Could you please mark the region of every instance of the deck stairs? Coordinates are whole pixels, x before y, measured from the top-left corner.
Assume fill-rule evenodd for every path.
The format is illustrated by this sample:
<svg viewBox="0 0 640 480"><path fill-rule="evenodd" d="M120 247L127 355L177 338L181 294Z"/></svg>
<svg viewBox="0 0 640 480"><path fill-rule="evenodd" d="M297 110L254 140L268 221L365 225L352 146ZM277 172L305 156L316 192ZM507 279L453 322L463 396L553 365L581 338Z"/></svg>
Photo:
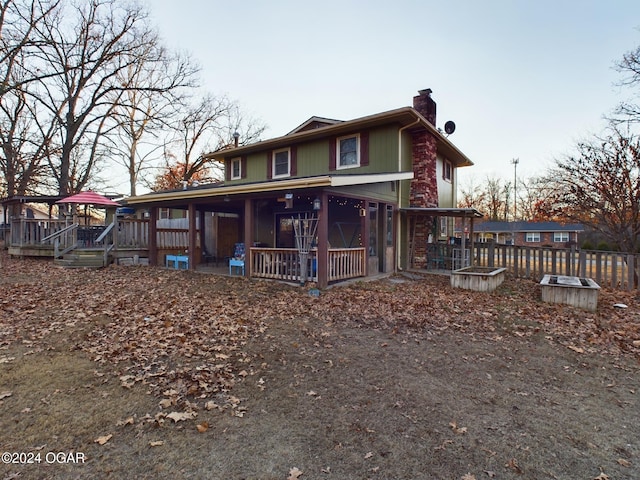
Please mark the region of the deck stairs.
<svg viewBox="0 0 640 480"><path fill-rule="evenodd" d="M54 259L54 264L67 268L101 268L107 265L111 261L108 255L105 263L105 252L104 248L87 248L83 249L77 248L70 252L66 253L60 257Z"/></svg>

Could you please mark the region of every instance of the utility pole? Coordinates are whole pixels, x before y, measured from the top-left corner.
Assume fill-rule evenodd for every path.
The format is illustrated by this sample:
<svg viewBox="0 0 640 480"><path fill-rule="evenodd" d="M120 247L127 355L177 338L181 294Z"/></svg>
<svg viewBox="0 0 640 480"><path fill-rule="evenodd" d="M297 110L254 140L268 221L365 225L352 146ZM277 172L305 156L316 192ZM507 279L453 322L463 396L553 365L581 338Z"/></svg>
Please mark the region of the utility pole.
<svg viewBox="0 0 640 480"><path fill-rule="evenodd" d="M517 166L519 163L519 158L515 158L511 160L511 162L514 166L514 215L513 217L514 223L517 219Z"/></svg>

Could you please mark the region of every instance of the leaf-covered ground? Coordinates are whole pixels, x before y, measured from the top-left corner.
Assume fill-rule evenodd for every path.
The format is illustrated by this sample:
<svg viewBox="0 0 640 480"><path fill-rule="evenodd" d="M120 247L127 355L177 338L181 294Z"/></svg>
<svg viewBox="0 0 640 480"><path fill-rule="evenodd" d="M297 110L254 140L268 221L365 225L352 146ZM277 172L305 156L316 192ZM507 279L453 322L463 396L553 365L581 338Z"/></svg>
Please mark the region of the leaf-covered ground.
<svg viewBox="0 0 640 480"><path fill-rule="evenodd" d="M41 453L40 463L0 465L0 478L218 478L295 479L488 478L631 479L640 477L640 369L640 309L636 292L601 291L597 313L542 303L535 281L510 279L493 294L451 289L446 276L403 276L333 288L314 296L306 289L276 283L143 267L111 267L100 270L64 270L44 261L1 258L0 299L0 451ZM47 452L82 453L84 462L47 462Z"/></svg>

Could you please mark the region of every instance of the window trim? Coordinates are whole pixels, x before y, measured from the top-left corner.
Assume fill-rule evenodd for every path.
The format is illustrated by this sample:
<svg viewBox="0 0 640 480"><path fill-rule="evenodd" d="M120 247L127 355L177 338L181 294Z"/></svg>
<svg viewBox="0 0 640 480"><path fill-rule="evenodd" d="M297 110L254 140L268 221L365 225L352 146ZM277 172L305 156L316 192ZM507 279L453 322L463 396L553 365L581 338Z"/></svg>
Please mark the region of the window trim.
<svg viewBox="0 0 640 480"><path fill-rule="evenodd" d="M341 136L336 138L336 170L353 168L357 168L361 166L361 144L360 133ZM348 165L341 165L341 141L351 138L356 138L356 163Z"/></svg>
<svg viewBox="0 0 640 480"><path fill-rule="evenodd" d="M526 232L525 235L525 242L530 243L540 243L541 241L541 236L540 232Z"/></svg>
<svg viewBox="0 0 640 480"><path fill-rule="evenodd" d="M230 164L230 179L233 180L237 180L242 178L242 161L241 157L236 157L231 159ZM237 162L238 170L238 174L234 176L234 166Z"/></svg>
<svg viewBox="0 0 640 480"><path fill-rule="evenodd" d="M442 177L445 181L452 182L453 180L453 166L452 162L446 159L443 159L443 166Z"/></svg>
<svg viewBox="0 0 640 480"><path fill-rule="evenodd" d="M570 241L570 236L569 232L563 231L559 232L553 232L553 242L556 243L565 243ZM558 234L559 235L566 238L567 239L557 239Z"/></svg>
<svg viewBox="0 0 640 480"><path fill-rule="evenodd" d="M274 150L272 153L272 178L282 178L291 176L291 148L284 148L282 149ZM276 155L283 152L287 152L287 169L286 173L278 174L276 172L277 165L276 160Z"/></svg>

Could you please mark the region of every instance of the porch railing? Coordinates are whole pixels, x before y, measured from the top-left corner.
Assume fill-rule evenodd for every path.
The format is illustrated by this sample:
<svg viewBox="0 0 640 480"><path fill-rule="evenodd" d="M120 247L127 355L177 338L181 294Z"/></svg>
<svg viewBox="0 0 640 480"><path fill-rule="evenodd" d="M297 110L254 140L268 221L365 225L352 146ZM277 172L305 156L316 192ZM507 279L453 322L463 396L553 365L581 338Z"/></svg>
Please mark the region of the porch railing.
<svg viewBox="0 0 640 480"><path fill-rule="evenodd" d="M365 270L366 252L365 248L346 248L342 249L329 249L328 254L328 282L343 280L360 277L365 275Z"/></svg>
<svg viewBox="0 0 640 480"><path fill-rule="evenodd" d="M299 282L301 273L298 249L272 248L262 248L252 247L250 251L250 270L253 277L274 279ZM328 282L337 281L365 276L365 248L346 248L344 249L328 249ZM317 250L312 250L309 254L307 270L308 274L307 281L318 281L317 256Z"/></svg>
<svg viewBox="0 0 640 480"><path fill-rule="evenodd" d="M274 279L299 282L301 273L298 250L291 248L261 248L252 247L250 250L250 272L253 277ZM317 281L317 252L313 250L309 253L307 269L307 277L306 281Z"/></svg>

